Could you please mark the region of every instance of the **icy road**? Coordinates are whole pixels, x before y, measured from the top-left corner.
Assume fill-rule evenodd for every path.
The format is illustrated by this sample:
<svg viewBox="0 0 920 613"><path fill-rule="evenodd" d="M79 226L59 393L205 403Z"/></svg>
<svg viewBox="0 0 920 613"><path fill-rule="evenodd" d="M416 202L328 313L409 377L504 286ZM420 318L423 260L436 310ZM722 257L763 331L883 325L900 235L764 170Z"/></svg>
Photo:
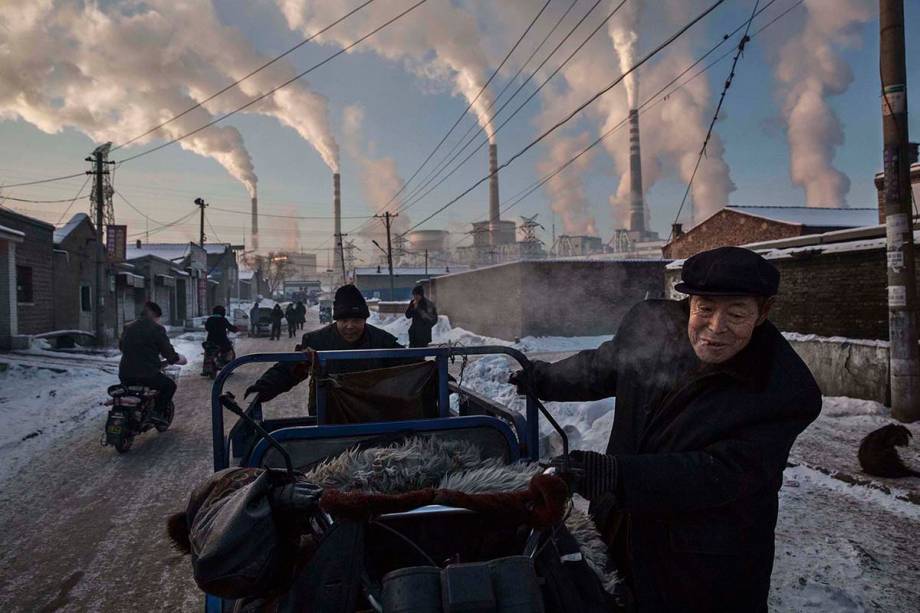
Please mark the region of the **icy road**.
<svg viewBox="0 0 920 613"><path fill-rule="evenodd" d="M144 433L125 456L99 444L103 426L105 386L113 381L111 362L83 363L79 367L55 366L59 372L16 367L0 373L0 611L201 611L204 600L192 581L189 562L171 549L164 535L165 516L184 507L190 488L211 472L209 381L200 377L200 338L187 334L175 342L194 362L183 369L176 400L177 412L172 428L164 434ZM853 472L854 443L864 431L888 421L879 406L846 399L827 399L821 419L800 439L791 459L799 465L788 469L781 497L771 609L779 612L920 611L920 515L917 483L888 484L888 491L843 483L812 467ZM610 401L585 405L559 404L550 406L562 422L577 430L578 446L597 448L606 440L611 422ZM509 366L501 359L486 358L468 366L463 383L506 402L514 397L506 382ZM555 351L553 360L581 346L571 339L525 339L518 346L529 352ZM291 341L241 338L237 340L237 353L289 350ZM441 322L434 341L491 343ZM292 414L305 397L305 385L265 409L275 414ZM239 395L263 368L251 367L232 378L228 387ZM396 322L386 327L404 337L406 322ZM45 416L38 424L22 414Z"/></svg>

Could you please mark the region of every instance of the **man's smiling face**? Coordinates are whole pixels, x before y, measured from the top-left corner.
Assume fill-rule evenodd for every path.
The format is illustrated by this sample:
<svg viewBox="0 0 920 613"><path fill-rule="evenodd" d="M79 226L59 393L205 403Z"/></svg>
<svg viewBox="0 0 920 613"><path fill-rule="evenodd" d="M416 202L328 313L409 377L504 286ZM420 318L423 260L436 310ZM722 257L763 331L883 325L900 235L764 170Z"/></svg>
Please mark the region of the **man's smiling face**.
<svg viewBox="0 0 920 613"><path fill-rule="evenodd" d="M747 346L756 327L766 319L772 300L764 300L749 296L705 296L693 295L690 299L690 315L688 323L688 336L695 353L702 362L714 364L725 362L736 355Z"/></svg>

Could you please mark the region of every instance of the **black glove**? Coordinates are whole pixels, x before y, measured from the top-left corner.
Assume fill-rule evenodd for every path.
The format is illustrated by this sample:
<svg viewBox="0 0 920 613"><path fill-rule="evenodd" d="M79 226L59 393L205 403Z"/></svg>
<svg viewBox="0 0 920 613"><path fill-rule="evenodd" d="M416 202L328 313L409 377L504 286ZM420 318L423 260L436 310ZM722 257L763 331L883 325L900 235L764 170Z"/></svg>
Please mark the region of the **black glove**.
<svg viewBox="0 0 920 613"><path fill-rule="evenodd" d="M509 375L508 383L516 386L517 394L524 395L530 391L531 383L529 372L526 370L518 370Z"/></svg>
<svg viewBox="0 0 920 613"><path fill-rule="evenodd" d="M304 479L301 475L295 475L293 482L289 475L284 471L273 469L271 473L272 486L269 495L270 501L273 509L285 512L309 513L317 508L323 491L321 487Z"/></svg>
<svg viewBox="0 0 920 613"><path fill-rule="evenodd" d="M259 393L261 402L266 402L272 399L275 396L269 392L267 386L261 383L261 381L258 381L247 388L244 394L244 399L249 397L252 394Z"/></svg>
<svg viewBox="0 0 920 613"><path fill-rule="evenodd" d="M570 452L567 458L559 457L553 459L551 465L557 468L561 477L567 481L571 490L576 493L593 502L608 494L615 495L617 479L617 466L615 457L591 451L574 450Z"/></svg>

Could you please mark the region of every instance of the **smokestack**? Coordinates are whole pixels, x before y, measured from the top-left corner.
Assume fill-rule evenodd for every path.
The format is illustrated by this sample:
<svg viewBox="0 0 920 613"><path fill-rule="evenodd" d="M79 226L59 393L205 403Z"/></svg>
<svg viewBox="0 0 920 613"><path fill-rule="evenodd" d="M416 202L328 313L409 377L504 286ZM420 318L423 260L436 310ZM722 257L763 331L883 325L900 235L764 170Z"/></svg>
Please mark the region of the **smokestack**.
<svg viewBox="0 0 920 613"><path fill-rule="evenodd" d="M630 203L629 230L643 234L646 232L645 223L645 210L643 196L639 127L639 118L637 109L631 109L629 114L630 178Z"/></svg>
<svg viewBox="0 0 920 613"><path fill-rule="evenodd" d="M258 236L259 232L258 227L258 209L257 198L254 194L251 200L251 244L253 251L257 251L259 247L258 242Z"/></svg>
<svg viewBox="0 0 920 613"><path fill-rule="evenodd" d="M500 219L500 213L499 190L497 168L497 146L494 142L489 144L489 170L490 174L489 187L490 200L489 205L489 222L490 244L496 245L496 238L497 226Z"/></svg>
<svg viewBox="0 0 920 613"><path fill-rule="evenodd" d="M345 274L343 266L342 240L341 229L341 212L340 173L333 173L334 203L334 242L335 246L334 250L335 258L333 269L340 269L343 279Z"/></svg>

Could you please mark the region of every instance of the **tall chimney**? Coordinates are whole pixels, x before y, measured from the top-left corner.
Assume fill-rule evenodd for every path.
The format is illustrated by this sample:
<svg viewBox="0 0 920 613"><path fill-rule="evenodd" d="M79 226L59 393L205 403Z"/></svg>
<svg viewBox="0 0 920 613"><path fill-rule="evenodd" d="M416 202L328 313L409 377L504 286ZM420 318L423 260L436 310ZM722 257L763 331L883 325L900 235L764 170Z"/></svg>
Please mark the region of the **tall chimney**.
<svg viewBox="0 0 920 613"><path fill-rule="evenodd" d="M334 244L335 246L334 251L335 261L332 269L340 271L344 280L345 272L343 266L342 240L341 229L341 206L340 173L333 173L334 203Z"/></svg>
<svg viewBox="0 0 920 613"><path fill-rule="evenodd" d="M637 109L631 109L629 114L630 176L630 204L629 227L630 231L644 234L646 232L641 165L639 126L639 118Z"/></svg>
<svg viewBox="0 0 920 613"><path fill-rule="evenodd" d="M258 207L256 194L252 196L251 203L251 244L253 251L258 251L259 245L259 241L258 234L259 236L258 221Z"/></svg>
<svg viewBox="0 0 920 613"><path fill-rule="evenodd" d="M497 244L496 235L500 218L500 211L499 190L497 168L497 146L494 142L489 144L489 170L490 174L489 187L489 193L490 197L489 206L489 243L493 246Z"/></svg>

